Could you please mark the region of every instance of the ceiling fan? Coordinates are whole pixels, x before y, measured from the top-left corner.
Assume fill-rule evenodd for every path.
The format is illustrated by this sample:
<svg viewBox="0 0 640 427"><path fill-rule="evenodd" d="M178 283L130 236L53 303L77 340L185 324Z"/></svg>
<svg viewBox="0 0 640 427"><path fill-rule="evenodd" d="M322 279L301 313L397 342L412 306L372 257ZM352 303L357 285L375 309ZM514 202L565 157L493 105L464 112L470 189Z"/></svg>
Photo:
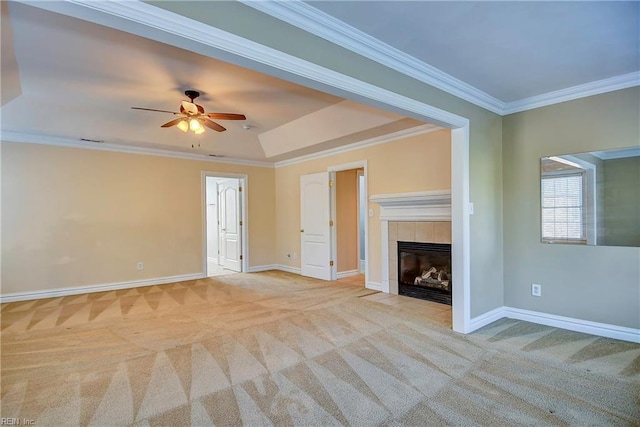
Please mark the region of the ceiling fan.
<svg viewBox="0 0 640 427"><path fill-rule="evenodd" d="M160 126L166 128L176 126L183 132L187 132L190 130L196 134L200 134L204 132L203 125L218 132L222 132L227 129L210 119L225 120L247 120L244 114L225 113L206 113L203 107L194 103L194 100L200 96L200 92L193 90L188 90L184 92L191 102L182 101L180 107L179 112L139 107L131 107L132 109L156 112L168 113L181 116Z"/></svg>

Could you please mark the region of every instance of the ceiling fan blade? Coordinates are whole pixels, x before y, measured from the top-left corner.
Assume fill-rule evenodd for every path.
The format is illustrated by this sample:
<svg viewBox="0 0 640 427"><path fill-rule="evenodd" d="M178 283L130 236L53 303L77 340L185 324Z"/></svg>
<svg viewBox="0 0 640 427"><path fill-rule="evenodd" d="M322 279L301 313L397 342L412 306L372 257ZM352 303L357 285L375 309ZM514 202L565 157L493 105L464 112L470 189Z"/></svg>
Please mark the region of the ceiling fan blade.
<svg viewBox="0 0 640 427"><path fill-rule="evenodd" d="M183 120L186 120L182 118L178 118L168 122L160 126L164 128L169 127L176 125Z"/></svg>
<svg viewBox="0 0 640 427"><path fill-rule="evenodd" d="M185 101L181 101L181 112L183 109L189 114L194 115L198 114L198 108L196 104L189 102Z"/></svg>
<svg viewBox="0 0 640 427"><path fill-rule="evenodd" d="M210 128L219 132L223 132L227 129L217 123L205 118L202 118L201 121L204 125Z"/></svg>
<svg viewBox="0 0 640 427"><path fill-rule="evenodd" d="M214 119L227 120L246 120L246 116L242 114L226 113L209 113L205 115L207 116Z"/></svg>
<svg viewBox="0 0 640 427"><path fill-rule="evenodd" d="M165 110L154 109L139 107L131 107L131 109L141 110L145 111L160 112L168 113L173 114L179 114L179 113L171 111Z"/></svg>

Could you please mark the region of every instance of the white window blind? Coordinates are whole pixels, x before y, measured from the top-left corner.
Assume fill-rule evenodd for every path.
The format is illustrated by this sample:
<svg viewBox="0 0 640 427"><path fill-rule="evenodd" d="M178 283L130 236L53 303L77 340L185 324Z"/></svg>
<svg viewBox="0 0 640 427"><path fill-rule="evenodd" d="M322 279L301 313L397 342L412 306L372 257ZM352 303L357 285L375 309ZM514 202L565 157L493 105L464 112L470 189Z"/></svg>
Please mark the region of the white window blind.
<svg viewBox="0 0 640 427"><path fill-rule="evenodd" d="M559 175L542 178L542 238L549 240L585 240L583 196L583 173L567 175Z"/></svg>

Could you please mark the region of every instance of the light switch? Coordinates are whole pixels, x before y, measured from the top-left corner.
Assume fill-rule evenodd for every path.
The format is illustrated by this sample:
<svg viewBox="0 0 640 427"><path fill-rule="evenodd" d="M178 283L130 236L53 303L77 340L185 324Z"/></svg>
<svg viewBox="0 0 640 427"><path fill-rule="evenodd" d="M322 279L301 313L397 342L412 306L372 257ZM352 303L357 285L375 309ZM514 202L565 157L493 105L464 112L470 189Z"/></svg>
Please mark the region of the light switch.
<svg viewBox="0 0 640 427"><path fill-rule="evenodd" d="M471 202L469 204L469 214L472 215L474 214L474 204L475 203Z"/></svg>
<svg viewBox="0 0 640 427"><path fill-rule="evenodd" d="M368 217L373 217L374 215L374 211L373 209L369 209L368 215L370 216Z"/></svg>

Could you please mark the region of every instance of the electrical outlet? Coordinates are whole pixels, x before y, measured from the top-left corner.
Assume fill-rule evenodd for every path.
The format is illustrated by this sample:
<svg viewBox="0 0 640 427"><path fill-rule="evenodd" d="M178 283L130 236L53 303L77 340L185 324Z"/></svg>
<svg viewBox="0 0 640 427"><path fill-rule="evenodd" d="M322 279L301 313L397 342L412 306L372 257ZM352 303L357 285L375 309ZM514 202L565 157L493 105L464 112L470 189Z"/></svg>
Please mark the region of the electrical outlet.
<svg viewBox="0 0 640 427"><path fill-rule="evenodd" d="M137 265L137 270L142 270L144 269L144 265L142 261L140 262L138 262Z"/></svg>
<svg viewBox="0 0 640 427"><path fill-rule="evenodd" d="M532 296L536 296L539 297L541 296L541 285L537 284L532 284L531 291Z"/></svg>

